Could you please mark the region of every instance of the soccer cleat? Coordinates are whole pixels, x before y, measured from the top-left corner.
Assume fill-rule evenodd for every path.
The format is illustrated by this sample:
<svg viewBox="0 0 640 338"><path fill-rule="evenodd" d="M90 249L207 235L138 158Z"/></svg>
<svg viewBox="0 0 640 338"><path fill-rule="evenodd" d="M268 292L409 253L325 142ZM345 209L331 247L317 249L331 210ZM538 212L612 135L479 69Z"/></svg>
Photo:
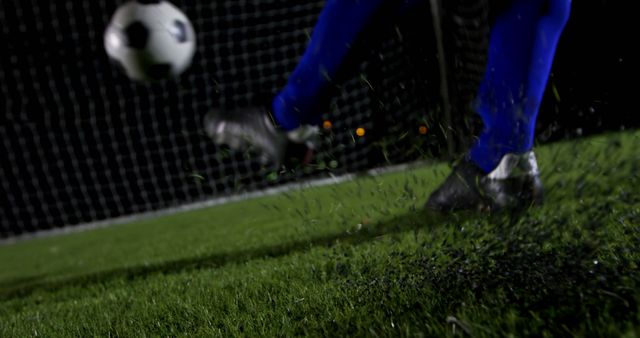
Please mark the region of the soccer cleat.
<svg viewBox="0 0 640 338"><path fill-rule="evenodd" d="M225 144L236 151L244 151L250 148L256 152L264 162L270 161L279 166L291 167L308 164L313 156L318 128L304 125L299 128L289 132L285 132L278 129L272 119L270 114L259 108L246 108L227 113L223 113L217 110L206 114L204 121L204 129L216 144Z"/></svg>
<svg viewBox="0 0 640 338"><path fill-rule="evenodd" d="M522 154L508 154L504 156L498 166L487 175L476 165L467 158L455 166L452 172L445 181L429 198L425 206L425 208L441 212L449 212L461 210L497 211L506 210L519 210L542 203L543 195L543 190L536 159L535 155L532 151Z"/></svg>

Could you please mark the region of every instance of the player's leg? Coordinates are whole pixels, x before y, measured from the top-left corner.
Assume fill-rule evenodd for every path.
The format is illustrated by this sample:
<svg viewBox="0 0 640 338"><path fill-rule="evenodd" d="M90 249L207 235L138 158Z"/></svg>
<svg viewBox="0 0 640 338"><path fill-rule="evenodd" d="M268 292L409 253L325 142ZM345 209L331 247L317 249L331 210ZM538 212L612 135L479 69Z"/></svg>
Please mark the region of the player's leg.
<svg viewBox="0 0 640 338"><path fill-rule="evenodd" d="M322 113L320 107L325 106L326 92L342 65L355 41L374 18L391 19L416 3L427 0L328 0L320 15L305 53L289 78L287 84L274 99L271 108L275 122L282 130L276 129L267 113L258 107L251 107L225 114L218 111L211 112L205 119L205 130L218 143L225 143L238 150L252 144L266 158L280 163L284 157L299 157L308 158L309 153L307 148L314 148L308 141L314 130L306 126L317 122Z"/></svg>
<svg viewBox="0 0 640 338"><path fill-rule="evenodd" d="M569 15L570 0L517 0L511 8L497 19L491 33L487 69L479 90L477 111L483 119L484 128L477 142L470 150L470 158L487 173L496 167L503 156L509 153L520 154L532 150L535 124L551 68L555 51L560 35Z"/></svg>
<svg viewBox="0 0 640 338"><path fill-rule="evenodd" d="M379 16L384 20L392 18L415 4L426 0L328 0L313 31L309 44L299 63L291 75L286 86L280 91L273 101L273 112L276 120L284 130L292 130L303 124L317 124L321 114L320 108L324 107L325 93L339 70L357 38L374 17ZM386 13L379 13L382 9Z"/></svg>
<svg viewBox="0 0 640 338"><path fill-rule="evenodd" d="M434 209L449 210L478 206L501 207L538 202L541 197L541 188L536 160L532 150L535 123L551 67L559 37L568 19L571 0L515 0L510 8L497 18L490 34L488 62L483 80L479 89L477 111L482 117L484 128L476 144L471 148L468 158L455 168L454 172L430 198L426 206Z"/></svg>

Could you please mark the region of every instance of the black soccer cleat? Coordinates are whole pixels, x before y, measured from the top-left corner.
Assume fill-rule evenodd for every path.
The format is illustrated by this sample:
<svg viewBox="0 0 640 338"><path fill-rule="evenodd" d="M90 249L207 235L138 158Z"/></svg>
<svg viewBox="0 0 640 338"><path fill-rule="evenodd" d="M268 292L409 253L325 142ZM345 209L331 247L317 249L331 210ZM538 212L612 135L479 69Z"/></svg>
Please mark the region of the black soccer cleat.
<svg viewBox="0 0 640 338"><path fill-rule="evenodd" d="M291 132L285 132L278 129L269 113L257 107L250 107L227 113L223 113L217 110L211 112L206 115L204 121L204 128L208 136L212 138L215 143L228 145L232 150L243 151L251 149L265 162L269 161L279 166L293 167L308 164L313 156L315 148L315 138L319 129L305 125Z"/></svg>
<svg viewBox="0 0 640 338"><path fill-rule="evenodd" d="M441 212L450 212L462 210L474 210L490 212L495 211L515 211L541 204L543 199L543 190L536 159L534 153L532 151L522 154L508 154L503 157L499 165L491 173L486 174L476 165L467 158L455 166L452 172L438 189L432 193L427 202L425 208Z"/></svg>

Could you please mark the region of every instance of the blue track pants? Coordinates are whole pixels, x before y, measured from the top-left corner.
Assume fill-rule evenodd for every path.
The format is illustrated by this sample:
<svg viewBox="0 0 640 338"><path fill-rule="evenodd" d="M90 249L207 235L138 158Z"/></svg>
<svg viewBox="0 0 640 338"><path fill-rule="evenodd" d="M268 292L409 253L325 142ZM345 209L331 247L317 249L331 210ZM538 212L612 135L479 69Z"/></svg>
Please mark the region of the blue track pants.
<svg viewBox="0 0 640 338"><path fill-rule="evenodd" d="M571 0L514 0L509 8L499 15L493 24L490 35L488 61L483 79L478 90L475 110L481 116L484 126L479 138L469 151L470 158L486 172L491 171L506 153L522 153L532 149L535 123L550 71L559 37L569 17ZM322 113L318 108L323 106L324 93L348 54L352 45L359 35L383 6L397 3L388 15L396 16L413 5L427 0L328 0L315 27L309 44L299 63L288 80L287 84L273 100L272 107L277 122L286 130L292 130L303 124L317 123Z"/></svg>

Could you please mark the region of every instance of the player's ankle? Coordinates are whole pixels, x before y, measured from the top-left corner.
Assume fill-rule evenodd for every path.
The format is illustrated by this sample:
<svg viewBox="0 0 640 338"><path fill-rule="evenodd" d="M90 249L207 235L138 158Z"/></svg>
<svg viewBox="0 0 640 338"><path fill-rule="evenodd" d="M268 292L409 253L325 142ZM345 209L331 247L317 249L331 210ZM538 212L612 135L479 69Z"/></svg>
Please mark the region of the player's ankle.
<svg viewBox="0 0 640 338"><path fill-rule="evenodd" d="M288 131L285 134L287 139L292 142L297 143L304 143L315 148L317 144L317 139L319 136L320 130L318 126L310 125L300 125L298 128Z"/></svg>

